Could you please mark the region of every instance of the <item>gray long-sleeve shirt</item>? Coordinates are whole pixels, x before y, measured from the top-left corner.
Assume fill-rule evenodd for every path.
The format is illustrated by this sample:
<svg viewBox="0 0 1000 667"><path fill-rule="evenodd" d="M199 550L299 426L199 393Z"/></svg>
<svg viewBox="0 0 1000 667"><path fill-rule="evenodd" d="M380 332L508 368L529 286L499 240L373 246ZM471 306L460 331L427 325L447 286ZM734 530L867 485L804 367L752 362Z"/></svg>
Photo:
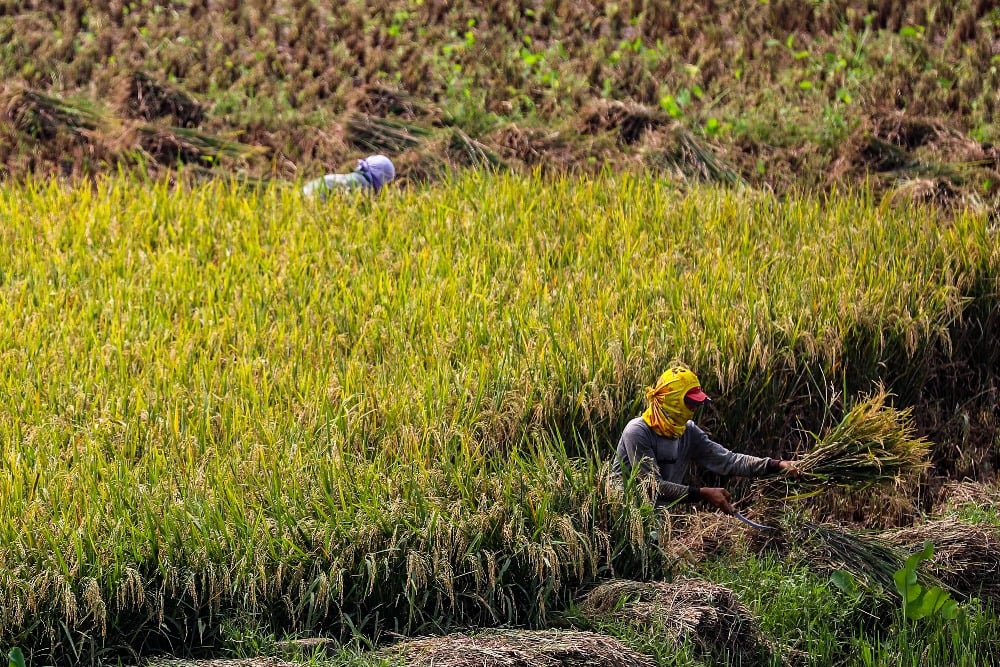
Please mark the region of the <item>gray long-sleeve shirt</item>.
<svg viewBox="0 0 1000 667"><path fill-rule="evenodd" d="M668 502L689 498L692 492L690 487L682 483L690 462L694 462L717 474L753 477L765 475L771 470L773 460L733 452L713 441L692 421L687 422L684 434L679 438L672 439L658 435L641 417L636 417L625 426L617 447L614 470L626 476L637 466L636 476L641 479L648 479L653 476L657 484L657 502Z"/></svg>

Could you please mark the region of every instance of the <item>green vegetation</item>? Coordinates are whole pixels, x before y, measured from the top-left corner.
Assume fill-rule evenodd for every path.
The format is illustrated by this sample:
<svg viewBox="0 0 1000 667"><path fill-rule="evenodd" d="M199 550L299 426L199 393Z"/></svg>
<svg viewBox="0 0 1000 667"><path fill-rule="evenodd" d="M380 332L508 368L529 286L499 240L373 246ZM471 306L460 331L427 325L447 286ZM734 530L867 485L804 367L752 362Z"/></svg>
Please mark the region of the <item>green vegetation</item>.
<svg viewBox="0 0 1000 667"><path fill-rule="evenodd" d="M214 182L189 189L117 178L71 189L49 182L0 187L1 236L10 258L0 269L0 433L4 446L0 483L0 645L30 647L39 660L83 660L133 649L187 651L223 644L234 626L266 633L361 635L380 641L386 632L435 632L475 625L555 623L580 586L611 576L641 579L665 574L648 534L664 520L611 480L607 464L618 429L638 410L641 390L675 356L696 367L719 412L705 416L718 439L760 456L797 448L788 429L851 413L853 397L879 382L911 406L959 382L993 382L998 352L973 333L997 325L998 247L995 228L983 216L891 207L863 195L777 200L748 190L681 189L652 178L605 175L595 181L477 174L428 190L318 204L301 200L295 189ZM973 420L962 443L975 466L995 465L995 434ZM849 617L824 641L867 641L888 627L880 618L857 630ZM991 623L972 616L974 651L997 637ZM818 500L807 507L826 516L837 509ZM934 451L955 445L943 428ZM903 489L910 502L930 487Z"/></svg>

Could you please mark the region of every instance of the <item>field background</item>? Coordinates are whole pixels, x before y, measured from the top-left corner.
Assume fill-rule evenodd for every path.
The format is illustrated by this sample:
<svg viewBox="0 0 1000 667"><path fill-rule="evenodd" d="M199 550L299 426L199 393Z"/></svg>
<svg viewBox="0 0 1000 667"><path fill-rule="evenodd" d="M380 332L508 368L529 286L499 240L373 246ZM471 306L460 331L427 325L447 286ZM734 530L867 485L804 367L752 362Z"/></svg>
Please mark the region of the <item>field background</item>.
<svg viewBox="0 0 1000 667"><path fill-rule="evenodd" d="M688 575L730 587L744 600L785 659L811 664L988 664L1000 642L992 582L998 570L996 492L1000 310L997 124L1000 13L987 2L694 4L458 3L0 2L0 317L0 647L22 646L33 664L115 661L154 654L269 655L284 636L331 636L337 648L315 662L382 664L371 652L395 638L483 627L590 627L614 635L664 665L701 665L724 659L702 645L658 639L627 624L583 619L575 604L594 584L614 577L657 581ZM715 401L702 420L715 439L752 454L791 457L881 385L931 445L931 471L903 486L778 504L753 501L746 511L795 535L807 521L830 522L847 530L894 531L945 519L963 521L958 535L980 540L976 563L964 562L961 619L913 624L885 590L842 590L829 576L838 567L794 543L772 544L712 513L663 517L611 482L607 465L622 425L642 409L642 391L673 358L692 364ZM401 176L381 197L303 202L296 185L375 150L392 155ZM651 546L653 529L689 553ZM725 480L738 497L754 497L746 482Z"/></svg>
<svg viewBox="0 0 1000 667"><path fill-rule="evenodd" d="M237 173L247 178L309 179L324 171L349 170L359 155L387 151L401 167L401 182L428 182L464 166L594 173L606 168L658 173L680 180L743 181L782 193L796 187L825 188L865 182L903 198L968 204L995 211L999 181L997 168L1000 12L985 0L893 2L785 1L727 3L565 2L447 3L434 1L317 3L310 0L48 2L3 0L0 14L0 167L13 178L33 174L89 175L136 167L149 174L185 165L192 174Z"/></svg>

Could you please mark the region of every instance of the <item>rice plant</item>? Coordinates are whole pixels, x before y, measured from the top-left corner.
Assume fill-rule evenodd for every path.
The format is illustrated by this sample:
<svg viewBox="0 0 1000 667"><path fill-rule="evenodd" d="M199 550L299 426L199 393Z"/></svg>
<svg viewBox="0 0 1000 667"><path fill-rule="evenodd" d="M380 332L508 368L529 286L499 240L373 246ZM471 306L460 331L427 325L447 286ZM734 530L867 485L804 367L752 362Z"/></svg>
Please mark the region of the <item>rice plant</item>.
<svg viewBox="0 0 1000 667"><path fill-rule="evenodd" d="M650 507L617 486L608 469L615 432L634 413L641 388L665 361L682 356L719 397L730 396L729 427L748 428L761 418L754 398L774 382L779 404L805 392L794 380L811 367L869 369L870 360L892 358L902 369L928 361L984 286L994 285L1000 260L986 221L973 215L915 226L907 211L883 210L865 198L772 200L753 193L699 189L683 194L662 180L609 176L599 181L472 175L430 190L306 203L295 188L208 182L189 188L113 179L74 189L55 182L0 186L0 239L7 256L0 273L0 644L36 647L41 660L155 639L182 647L217 641L220 617L268 618L290 632L425 631L455 624L543 624L584 583L609 573L641 579L653 570L647 536L658 520Z"/></svg>

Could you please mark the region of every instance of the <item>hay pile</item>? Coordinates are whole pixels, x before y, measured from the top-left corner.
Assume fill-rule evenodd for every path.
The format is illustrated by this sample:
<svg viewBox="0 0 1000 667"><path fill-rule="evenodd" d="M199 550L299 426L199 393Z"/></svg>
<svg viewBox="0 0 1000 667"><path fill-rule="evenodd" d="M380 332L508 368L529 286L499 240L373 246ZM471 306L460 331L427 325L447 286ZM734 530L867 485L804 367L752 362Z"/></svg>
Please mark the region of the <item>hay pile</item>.
<svg viewBox="0 0 1000 667"><path fill-rule="evenodd" d="M690 642L702 653L723 656L736 664L751 665L771 662L772 650L752 613L730 589L708 582L694 579L674 582L616 580L601 584L585 596L579 607L580 615L593 622L607 621L624 622L643 629L649 628L678 642Z"/></svg>
<svg viewBox="0 0 1000 667"><path fill-rule="evenodd" d="M235 659L208 659L204 660L168 659L155 659L142 663L148 667L298 667L298 663L289 663L273 657L256 657L258 658Z"/></svg>
<svg viewBox="0 0 1000 667"><path fill-rule="evenodd" d="M941 580L947 588L964 597L978 597L1000 600L1000 537L995 530L967 524L955 518L947 518L911 527L888 531L884 535L885 541L908 554L920 551L927 540L934 544L934 556L926 565L932 575Z"/></svg>
<svg viewBox="0 0 1000 667"><path fill-rule="evenodd" d="M431 637L407 640L382 651L382 656L392 664L404 664L408 666L459 667L651 667L654 663L650 658L627 647L614 638L590 632L545 630L541 631L508 630L484 632L475 636L457 633L441 637Z"/></svg>
<svg viewBox="0 0 1000 667"><path fill-rule="evenodd" d="M659 541L659 549L667 559L678 562L699 563L715 555L739 553L761 553L773 547L780 547L783 537L780 530L762 531L747 527L731 516L716 512L695 511L684 514L672 514L663 538ZM769 522L772 517L760 515L753 515L760 521Z"/></svg>
<svg viewBox="0 0 1000 667"><path fill-rule="evenodd" d="M165 119L169 120L171 124L179 127L192 128L201 124L205 117L205 110L196 100L179 88L163 84L144 72L136 71L119 83L118 104L125 117L150 121Z"/></svg>

